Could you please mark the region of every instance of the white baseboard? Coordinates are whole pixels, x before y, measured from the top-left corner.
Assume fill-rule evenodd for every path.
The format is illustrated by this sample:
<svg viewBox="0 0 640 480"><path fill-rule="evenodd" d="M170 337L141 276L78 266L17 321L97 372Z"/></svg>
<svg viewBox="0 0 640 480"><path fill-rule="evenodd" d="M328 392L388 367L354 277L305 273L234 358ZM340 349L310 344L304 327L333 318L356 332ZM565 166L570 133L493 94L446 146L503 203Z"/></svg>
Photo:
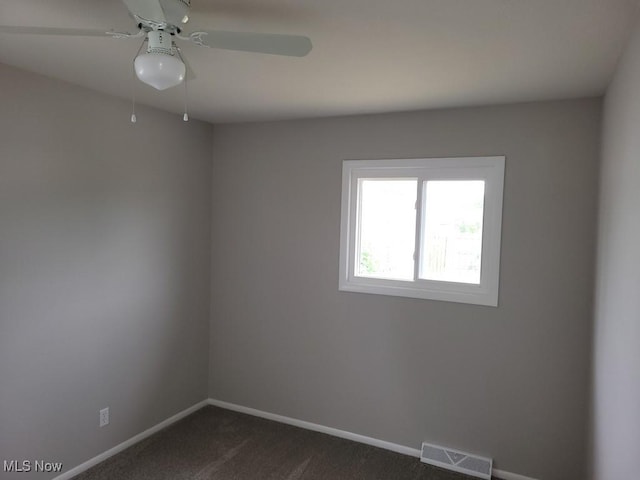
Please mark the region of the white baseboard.
<svg viewBox="0 0 640 480"><path fill-rule="evenodd" d="M421 450L370 437L285 416L271 413L210 398L197 403L133 437L52 479L55 480L68 480L116 454L124 450L189 415L206 405L211 405L238 412L247 414L290 425L369 445L402 454L419 458ZM501 470L493 469L493 476L503 480L537 480L533 478Z"/></svg>
<svg viewBox="0 0 640 480"><path fill-rule="evenodd" d="M251 415L302 428L361 443L407 455L416 457L420 457L420 450L377 439L346 431L280 415L265 412L251 408L213 399L209 399L209 404L230 410Z"/></svg>
<svg viewBox="0 0 640 480"><path fill-rule="evenodd" d="M251 415L309 430L315 431L365 444L403 454L419 458L421 453L420 450L346 431L309 422L293 418L267 412L231 403L209 398L208 404L230 410ZM537 480L533 478L497 469L493 469L492 473L493 477L505 480Z"/></svg>
<svg viewBox="0 0 640 480"><path fill-rule="evenodd" d="M504 480L536 480L536 479L526 476L497 469L493 469L492 473L493 477L498 478Z"/></svg>
<svg viewBox="0 0 640 480"><path fill-rule="evenodd" d="M180 412L150 428L110 449L71 469L54 478L53 480L68 480L116 454L143 440L148 437L205 406L209 403L206 399Z"/></svg>

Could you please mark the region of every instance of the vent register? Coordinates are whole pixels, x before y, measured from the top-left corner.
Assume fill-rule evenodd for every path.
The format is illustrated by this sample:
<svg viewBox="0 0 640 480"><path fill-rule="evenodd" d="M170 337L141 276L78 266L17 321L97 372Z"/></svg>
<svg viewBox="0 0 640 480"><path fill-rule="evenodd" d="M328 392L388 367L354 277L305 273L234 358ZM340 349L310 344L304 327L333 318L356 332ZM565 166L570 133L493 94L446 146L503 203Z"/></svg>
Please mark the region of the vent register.
<svg viewBox="0 0 640 480"><path fill-rule="evenodd" d="M423 443L422 446L420 460L424 463L484 479L490 480L492 471L492 459L475 455L444 447Z"/></svg>

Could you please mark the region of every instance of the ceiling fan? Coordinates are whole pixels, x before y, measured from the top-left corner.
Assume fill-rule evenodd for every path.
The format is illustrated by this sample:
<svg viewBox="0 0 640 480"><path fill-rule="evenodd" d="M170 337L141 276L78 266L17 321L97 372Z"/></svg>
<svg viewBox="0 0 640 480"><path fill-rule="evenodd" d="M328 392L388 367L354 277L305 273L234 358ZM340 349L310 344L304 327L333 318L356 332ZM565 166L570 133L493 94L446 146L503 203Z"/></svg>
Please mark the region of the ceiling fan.
<svg viewBox="0 0 640 480"><path fill-rule="evenodd" d="M176 39L204 47L298 57L303 57L312 50L311 40L305 36L224 31L217 30L183 33L183 28L189 21L191 0L122 0L139 29L136 33L97 30L92 29L15 26L0 26L0 33L75 36L84 36L122 38L144 38L147 43L147 52L136 56L134 63L136 75L143 82L157 89L162 90L179 85L185 79L186 71L185 63L180 50L176 45Z"/></svg>

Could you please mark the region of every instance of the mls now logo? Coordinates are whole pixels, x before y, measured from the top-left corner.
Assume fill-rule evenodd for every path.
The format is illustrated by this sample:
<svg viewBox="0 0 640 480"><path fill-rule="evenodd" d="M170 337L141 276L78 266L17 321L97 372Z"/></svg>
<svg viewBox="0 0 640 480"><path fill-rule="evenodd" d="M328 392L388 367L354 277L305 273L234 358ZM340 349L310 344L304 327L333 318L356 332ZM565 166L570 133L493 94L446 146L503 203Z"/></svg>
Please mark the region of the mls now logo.
<svg viewBox="0 0 640 480"><path fill-rule="evenodd" d="M62 471L63 462L47 462L39 460L34 461L26 460L21 461L17 460L4 460L3 467L4 472L22 473L25 472L45 472L49 473Z"/></svg>

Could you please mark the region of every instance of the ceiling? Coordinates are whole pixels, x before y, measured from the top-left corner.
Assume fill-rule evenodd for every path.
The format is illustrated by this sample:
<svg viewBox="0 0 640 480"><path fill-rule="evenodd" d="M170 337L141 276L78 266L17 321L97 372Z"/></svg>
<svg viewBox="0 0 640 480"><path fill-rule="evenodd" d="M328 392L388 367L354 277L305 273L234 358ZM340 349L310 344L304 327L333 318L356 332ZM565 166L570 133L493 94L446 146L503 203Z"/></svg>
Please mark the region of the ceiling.
<svg viewBox="0 0 640 480"><path fill-rule="evenodd" d="M186 31L213 29L309 35L315 49L305 58L284 57L210 49L183 44L183 52L197 76L188 84L190 116L215 123L312 117L519 102L600 95L604 92L636 17L639 0L203 0L192 0L191 20ZM0 34L0 62L12 65L130 100L132 85L132 62L142 40ZM121 0L0 0L0 24L11 25L94 28L135 31L135 26ZM184 90L180 87L159 92L137 81L136 92L138 102L181 114Z"/></svg>

